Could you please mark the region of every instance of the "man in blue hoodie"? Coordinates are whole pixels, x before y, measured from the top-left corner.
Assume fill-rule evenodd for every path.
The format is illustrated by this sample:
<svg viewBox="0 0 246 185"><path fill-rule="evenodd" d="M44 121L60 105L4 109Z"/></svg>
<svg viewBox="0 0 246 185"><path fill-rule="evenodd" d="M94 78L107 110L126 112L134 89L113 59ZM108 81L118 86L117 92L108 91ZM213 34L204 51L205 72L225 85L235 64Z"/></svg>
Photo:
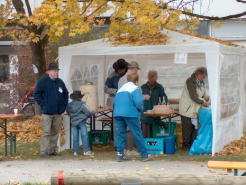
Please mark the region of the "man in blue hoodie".
<svg viewBox="0 0 246 185"><path fill-rule="evenodd" d="M41 106L42 113L41 122L40 120L41 128L41 134L40 145L41 157L57 156L57 149L57 144L59 133L61 128L62 120L62 115L65 111L68 103L68 91L64 83L58 76L59 69L57 63L51 63L48 68L47 74L38 81L34 94L35 101Z"/></svg>
<svg viewBox="0 0 246 185"><path fill-rule="evenodd" d="M140 125L140 119L141 113L143 109L143 103L144 99L140 89L136 84L138 81L138 74L134 73L135 74L129 74L127 77L128 82L121 87L116 94L114 101L114 110L113 115L117 125L118 130L117 141L116 146L117 144L117 155L116 160L119 162L127 160L127 158L124 153L124 150L126 146L126 138L127 126L131 132L137 146L139 152L144 162L152 158L148 154L144 143L144 139L142 133Z"/></svg>

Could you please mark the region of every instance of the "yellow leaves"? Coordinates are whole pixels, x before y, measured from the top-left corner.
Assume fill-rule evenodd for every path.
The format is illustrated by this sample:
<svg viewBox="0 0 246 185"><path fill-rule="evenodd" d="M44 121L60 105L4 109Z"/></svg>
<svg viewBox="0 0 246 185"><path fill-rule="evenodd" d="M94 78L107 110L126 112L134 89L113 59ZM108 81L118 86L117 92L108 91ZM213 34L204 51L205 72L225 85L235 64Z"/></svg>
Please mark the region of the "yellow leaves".
<svg viewBox="0 0 246 185"><path fill-rule="evenodd" d="M234 141L224 147L222 151L217 154L218 155L245 155L246 153L246 133L244 133L244 136L239 140Z"/></svg>
<svg viewBox="0 0 246 185"><path fill-rule="evenodd" d="M188 31L196 29L195 25L199 23L199 19L193 19L189 18L183 19L181 15L183 11L179 10L175 10L171 7L164 3L151 0L141 0L141 3L137 0L125 0L123 4L115 3L114 12L111 18L111 24L109 29L109 33L105 36L108 36L110 41L111 41L116 45L122 44L139 45L145 45L150 44L152 45L165 44L168 42L168 38L164 35L161 32L163 28L176 29L182 26Z"/></svg>

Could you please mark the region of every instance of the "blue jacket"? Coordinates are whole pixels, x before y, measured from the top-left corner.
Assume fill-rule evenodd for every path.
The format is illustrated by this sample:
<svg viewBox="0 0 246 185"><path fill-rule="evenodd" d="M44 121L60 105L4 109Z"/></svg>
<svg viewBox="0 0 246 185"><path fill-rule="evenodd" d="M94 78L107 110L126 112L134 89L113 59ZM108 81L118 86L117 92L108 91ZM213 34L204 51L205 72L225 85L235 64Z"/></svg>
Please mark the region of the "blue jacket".
<svg viewBox="0 0 246 185"><path fill-rule="evenodd" d="M106 79L105 86L107 86L107 88L115 89L117 92L118 87L118 83L120 79L123 75L120 75L114 72L111 74L110 75L110 76Z"/></svg>
<svg viewBox="0 0 246 185"><path fill-rule="evenodd" d="M67 108L66 110L67 112L70 116L71 122L73 126L75 126L79 124L81 122L86 121L86 119L94 114L94 112L90 111L87 107L85 103L85 102L78 100L73 100L73 101L69 103Z"/></svg>
<svg viewBox="0 0 246 185"><path fill-rule="evenodd" d="M68 103L68 91L64 83L61 79L52 80L48 75L46 75L40 79L37 84L34 93L34 97L36 102L41 106L42 112L44 114L52 115L57 114L62 114L65 110Z"/></svg>
<svg viewBox="0 0 246 185"><path fill-rule="evenodd" d="M144 102L143 96L141 93L141 91L134 83L130 82L128 82L121 87L116 94L115 98L114 99L114 109L113 116L116 117L127 117L140 118L142 110L143 110L143 100Z"/></svg>

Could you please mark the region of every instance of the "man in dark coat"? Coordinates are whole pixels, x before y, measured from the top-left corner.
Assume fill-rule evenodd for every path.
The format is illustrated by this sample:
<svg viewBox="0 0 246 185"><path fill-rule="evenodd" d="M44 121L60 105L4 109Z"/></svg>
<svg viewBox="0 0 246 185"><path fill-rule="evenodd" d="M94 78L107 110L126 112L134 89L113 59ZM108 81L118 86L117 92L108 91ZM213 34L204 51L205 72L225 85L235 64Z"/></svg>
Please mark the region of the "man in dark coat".
<svg viewBox="0 0 246 185"><path fill-rule="evenodd" d="M38 81L34 94L35 101L41 106L42 114L41 121L40 121L42 132L41 130L40 149L41 153L41 157L47 157L51 155L57 155L56 148L57 150L57 143L62 122L62 115L66 109L68 102L68 91L64 83L58 76L59 69L57 63L52 63L48 66L47 74Z"/></svg>

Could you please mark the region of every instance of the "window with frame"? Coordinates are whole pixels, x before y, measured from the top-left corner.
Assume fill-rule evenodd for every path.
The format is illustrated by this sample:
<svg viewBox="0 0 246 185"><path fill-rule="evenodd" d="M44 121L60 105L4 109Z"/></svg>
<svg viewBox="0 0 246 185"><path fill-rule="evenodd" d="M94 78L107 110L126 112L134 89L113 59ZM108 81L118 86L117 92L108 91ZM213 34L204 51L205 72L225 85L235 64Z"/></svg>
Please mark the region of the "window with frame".
<svg viewBox="0 0 246 185"><path fill-rule="evenodd" d="M7 55L0 55L0 82L2 82L6 81L9 77L9 56Z"/></svg>

